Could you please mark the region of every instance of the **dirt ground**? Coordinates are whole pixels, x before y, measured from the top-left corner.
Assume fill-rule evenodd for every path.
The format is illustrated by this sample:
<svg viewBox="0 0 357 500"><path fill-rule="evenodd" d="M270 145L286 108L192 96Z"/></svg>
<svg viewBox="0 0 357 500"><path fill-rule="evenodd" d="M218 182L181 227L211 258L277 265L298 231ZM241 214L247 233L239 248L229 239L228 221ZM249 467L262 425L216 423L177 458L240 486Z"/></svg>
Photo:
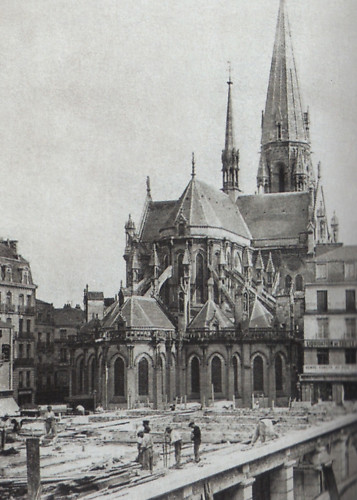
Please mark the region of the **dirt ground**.
<svg viewBox="0 0 357 500"><path fill-rule="evenodd" d="M174 455L172 446L169 454L164 456L163 433L168 425L180 432L183 439L182 467L186 467L194 459L188 424L193 421L200 426L202 434L201 457L212 456L212 452L218 453L235 443L240 443L242 451L248 448L259 418L264 416L275 421L274 429L281 436L293 430L304 429L319 423L356 410L353 406L345 407L338 407L331 403L309 406L297 403L290 408L258 409L233 409L230 402L216 402L214 407L201 408L196 404L180 405L175 410L157 411L150 409L109 411L83 416L61 416L57 424L57 437L46 440L43 418L25 419L20 434L8 433L5 449L6 454L0 457L0 499L26 498L27 488L26 437L39 437L42 493L41 499L101 498L113 487L126 488L144 481L153 480L168 474L174 466ZM147 471L142 471L141 466L134 461L137 455L136 435L144 419L149 420L154 444L154 471L152 475Z"/></svg>

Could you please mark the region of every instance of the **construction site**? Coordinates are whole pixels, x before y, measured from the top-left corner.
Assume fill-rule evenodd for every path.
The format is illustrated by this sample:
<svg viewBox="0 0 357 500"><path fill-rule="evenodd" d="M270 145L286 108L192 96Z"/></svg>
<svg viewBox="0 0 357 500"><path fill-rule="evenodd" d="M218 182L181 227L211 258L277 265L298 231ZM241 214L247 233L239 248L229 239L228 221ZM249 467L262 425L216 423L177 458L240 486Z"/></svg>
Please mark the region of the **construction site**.
<svg viewBox="0 0 357 500"><path fill-rule="evenodd" d="M329 402L311 406L301 403L292 404L291 408L249 409L236 409L228 400L203 409L199 404L183 404L160 411L144 408L129 410L102 411L83 415L67 415L56 411L56 436L46 436L43 415L35 417L21 417L22 427L16 432L9 428L2 443L0 466L0 495L1 499L22 498L61 499L84 498L144 498L143 493L137 493L137 487L143 484L158 485L163 481L173 482L179 473L188 484L191 475L201 475L207 470L211 471L220 460L229 465L230 457L242 460L252 449L258 456L272 443L284 442L284 438L303 436L312 430L320 431L323 426L347 415L357 422L356 406L342 407ZM154 460L153 471L143 470L137 460L137 431L142 425L143 419L149 420L153 442ZM40 447L40 489L33 498L28 492L29 458L26 453L26 442L30 438L38 438ZM165 445L164 432L168 425L179 431L182 437L182 456L179 472L176 467L173 447ZM257 424L262 417L271 419L278 437L264 442L258 441L253 445L252 440ZM193 421L200 427L202 438L199 463L194 462L189 423ZM160 498L194 498L194 494L186 496L161 495ZM208 491L203 498L232 498L214 495ZM253 498L274 498L257 495Z"/></svg>

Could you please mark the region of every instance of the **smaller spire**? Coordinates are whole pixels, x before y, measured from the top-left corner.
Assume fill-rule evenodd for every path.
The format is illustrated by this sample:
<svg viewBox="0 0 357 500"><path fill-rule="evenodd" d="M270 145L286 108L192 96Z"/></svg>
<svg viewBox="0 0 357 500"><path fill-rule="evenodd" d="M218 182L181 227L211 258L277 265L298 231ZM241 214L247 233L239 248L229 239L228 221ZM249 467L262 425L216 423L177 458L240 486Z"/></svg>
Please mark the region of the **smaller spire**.
<svg viewBox="0 0 357 500"><path fill-rule="evenodd" d="M194 178L196 174L195 173L195 155L193 151L192 154L192 169L191 174L192 178Z"/></svg>
<svg viewBox="0 0 357 500"><path fill-rule="evenodd" d="M151 197L151 191L150 178L148 175L146 179L146 185L147 195L150 199Z"/></svg>

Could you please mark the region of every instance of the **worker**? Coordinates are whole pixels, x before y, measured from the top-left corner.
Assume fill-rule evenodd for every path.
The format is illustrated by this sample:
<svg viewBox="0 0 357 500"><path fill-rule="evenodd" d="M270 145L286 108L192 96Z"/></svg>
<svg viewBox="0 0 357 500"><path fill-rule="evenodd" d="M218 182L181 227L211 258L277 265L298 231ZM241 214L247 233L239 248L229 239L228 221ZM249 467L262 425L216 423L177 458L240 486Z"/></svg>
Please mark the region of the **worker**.
<svg viewBox="0 0 357 500"><path fill-rule="evenodd" d="M165 433L167 437L167 441L168 443L173 444L175 453L175 467L180 467L181 461L182 438L178 430L172 430L172 428L171 427L167 427Z"/></svg>
<svg viewBox="0 0 357 500"><path fill-rule="evenodd" d="M75 410L76 415L85 415L85 409L82 405L78 405Z"/></svg>
<svg viewBox="0 0 357 500"><path fill-rule="evenodd" d="M143 420L143 432L145 432L145 430L148 430L149 433L151 429L150 428L149 424L150 424L149 420Z"/></svg>
<svg viewBox="0 0 357 500"><path fill-rule="evenodd" d="M144 431L143 428L140 428L137 433L137 449L138 453L136 458L135 461L141 464L142 464L142 443L144 435Z"/></svg>
<svg viewBox="0 0 357 500"><path fill-rule="evenodd" d="M18 419L14 418L11 421L12 426L13 424L12 432L18 434L21 430L22 425L23 421L24 420L19 421Z"/></svg>
<svg viewBox="0 0 357 500"><path fill-rule="evenodd" d="M200 461L199 451L201 442L201 431L199 426L195 425L194 421L190 422L189 427L192 429L191 434L191 441L193 442L194 454L194 458L197 463Z"/></svg>
<svg viewBox="0 0 357 500"><path fill-rule="evenodd" d="M0 422L0 449L3 450L5 449L6 439L6 432L10 425L9 416L6 414L2 416Z"/></svg>
<svg viewBox="0 0 357 500"><path fill-rule="evenodd" d="M142 457L142 466L143 470L150 470L151 474L153 471L153 442L150 433L150 429L149 431L148 426L144 431L141 445Z"/></svg>
<svg viewBox="0 0 357 500"><path fill-rule="evenodd" d="M49 405L48 407L47 405L47 411L46 411L44 416L45 420L45 427L46 435L49 436L56 436L56 418L52 408L53 407Z"/></svg>
<svg viewBox="0 0 357 500"><path fill-rule="evenodd" d="M264 443L267 438L273 438L271 439L278 437L278 435L276 431L275 431L273 427L274 423L271 419L266 417L261 418L257 424L256 426L254 435L251 443L252 447L260 437L261 442Z"/></svg>

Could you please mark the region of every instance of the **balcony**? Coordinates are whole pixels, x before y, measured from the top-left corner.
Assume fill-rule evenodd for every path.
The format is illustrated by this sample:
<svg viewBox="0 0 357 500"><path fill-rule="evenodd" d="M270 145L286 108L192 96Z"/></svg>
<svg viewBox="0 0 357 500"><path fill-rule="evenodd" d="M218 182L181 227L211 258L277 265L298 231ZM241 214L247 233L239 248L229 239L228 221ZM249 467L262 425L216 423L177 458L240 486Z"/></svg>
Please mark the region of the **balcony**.
<svg viewBox="0 0 357 500"><path fill-rule="evenodd" d="M17 337L16 335L16 340L21 341L31 341L35 340L34 334L30 332L18 332Z"/></svg>
<svg viewBox="0 0 357 500"><path fill-rule="evenodd" d="M36 347L38 352L42 352L53 353L54 351L54 344L52 343L40 341L38 341Z"/></svg>
<svg viewBox="0 0 357 500"><path fill-rule="evenodd" d="M5 311L3 312L8 313L15 313L16 309L16 306L12 304L5 304Z"/></svg>
<svg viewBox="0 0 357 500"><path fill-rule="evenodd" d="M319 365L304 365L303 373L310 374L344 374L357 375L357 364L332 365Z"/></svg>
<svg viewBox="0 0 357 500"><path fill-rule="evenodd" d="M34 358L16 358L14 361L14 367L17 368L34 367Z"/></svg>

